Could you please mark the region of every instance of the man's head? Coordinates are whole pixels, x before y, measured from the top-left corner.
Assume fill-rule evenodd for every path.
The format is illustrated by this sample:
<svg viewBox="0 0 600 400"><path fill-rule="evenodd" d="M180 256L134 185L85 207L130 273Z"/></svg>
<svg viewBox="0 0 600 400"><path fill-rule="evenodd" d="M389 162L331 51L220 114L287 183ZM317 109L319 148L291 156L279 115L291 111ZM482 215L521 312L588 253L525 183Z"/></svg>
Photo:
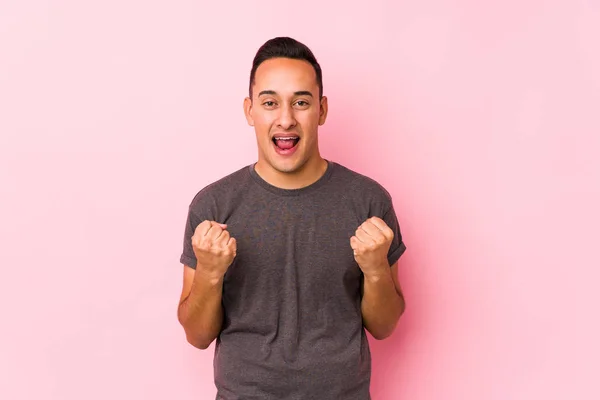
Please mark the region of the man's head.
<svg viewBox="0 0 600 400"><path fill-rule="evenodd" d="M308 168L315 168L321 160L318 145L318 126L324 124L327 113L327 99L323 94L322 76L321 69L314 55L308 47L292 38L278 37L268 41L260 47L254 59L250 76L249 95L244 101L244 110L248 123L255 128L259 153L259 161L256 167L267 173L299 173Z"/></svg>
<svg viewBox="0 0 600 400"><path fill-rule="evenodd" d="M276 37L265 42L258 50L254 58L250 74L249 85L249 96L252 100L253 90L253 86L255 82L256 71L263 62L273 58L286 58L306 61L311 64L315 72L316 80L319 90L319 98L322 98L323 92L322 71L320 66L311 50L304 44L292 38L286 37Z"/></svg>

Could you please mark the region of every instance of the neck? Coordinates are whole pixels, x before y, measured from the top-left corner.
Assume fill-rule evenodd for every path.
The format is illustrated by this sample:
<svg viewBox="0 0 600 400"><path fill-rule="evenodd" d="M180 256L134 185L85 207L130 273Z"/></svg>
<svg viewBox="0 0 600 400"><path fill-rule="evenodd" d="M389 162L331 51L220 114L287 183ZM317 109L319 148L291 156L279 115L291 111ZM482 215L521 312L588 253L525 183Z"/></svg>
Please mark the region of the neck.
<svg viewBox="0 0 600 400"><path fill-rule="evenodd" d="M284 172L274 169L263 160L259 159L255 166L255 170L261 178L273 186L283 189L299 189L311 185L321 178L327 169L327 161L320 156L311 158L298 170L291 172Z"/></svg>

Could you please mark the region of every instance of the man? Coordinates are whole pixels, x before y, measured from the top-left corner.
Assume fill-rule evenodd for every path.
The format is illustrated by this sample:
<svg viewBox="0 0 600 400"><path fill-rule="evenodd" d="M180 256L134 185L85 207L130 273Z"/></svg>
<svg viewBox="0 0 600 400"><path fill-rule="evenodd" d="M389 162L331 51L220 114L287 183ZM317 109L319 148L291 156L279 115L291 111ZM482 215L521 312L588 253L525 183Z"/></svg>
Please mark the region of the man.
<svg viewBox="0 0 600 400"><path fill-rule="evenodd" d="M405 307L397 276L398 260L406 249L389 193L375 181L321 157L318 144L318 127L325 123L328 106L323 90L321 69L311 50L294 39L281 37L268 40L257 52L250 75L249 97L244 100L244 112L249 124L255 128L259 160L203 188L190 203L181 262L184 266L184 278L178 315L189 343L204 350L216 339L214 366L217 399L227 400L272 399L369 400L371 361L365 328L377 339L383 339L392 333Z"/></svg>

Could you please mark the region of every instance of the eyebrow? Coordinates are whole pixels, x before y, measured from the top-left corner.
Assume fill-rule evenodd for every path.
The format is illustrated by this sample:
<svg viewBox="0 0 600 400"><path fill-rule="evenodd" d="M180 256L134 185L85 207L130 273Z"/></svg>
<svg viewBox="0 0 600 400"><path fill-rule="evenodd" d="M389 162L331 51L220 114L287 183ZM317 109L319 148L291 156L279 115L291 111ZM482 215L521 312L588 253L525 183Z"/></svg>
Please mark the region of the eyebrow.
<svg viewBox="0 0 600 400"><path fill-rule="evenodd" d="M295 97L296 96L308 96L313 97L313 94L309 91L298 91L294 92ZM277 95L277 93L275 91L271 90L262 90L258 95L258 97L265 95Z"/></svg>

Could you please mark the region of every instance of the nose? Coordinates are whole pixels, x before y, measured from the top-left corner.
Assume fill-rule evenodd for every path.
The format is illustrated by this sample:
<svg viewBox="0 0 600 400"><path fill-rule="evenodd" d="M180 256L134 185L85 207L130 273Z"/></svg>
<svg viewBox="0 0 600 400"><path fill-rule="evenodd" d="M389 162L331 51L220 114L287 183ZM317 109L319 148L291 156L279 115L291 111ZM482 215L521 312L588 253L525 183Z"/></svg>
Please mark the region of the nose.
<svg viewBox="0 0 600 400"><path fill-rule="evenodd" d="M280 108L280 112L278 124L280 128L284 130L288 130L296 125L296 121L292 107L288 105L285 105Z"/></svg>

